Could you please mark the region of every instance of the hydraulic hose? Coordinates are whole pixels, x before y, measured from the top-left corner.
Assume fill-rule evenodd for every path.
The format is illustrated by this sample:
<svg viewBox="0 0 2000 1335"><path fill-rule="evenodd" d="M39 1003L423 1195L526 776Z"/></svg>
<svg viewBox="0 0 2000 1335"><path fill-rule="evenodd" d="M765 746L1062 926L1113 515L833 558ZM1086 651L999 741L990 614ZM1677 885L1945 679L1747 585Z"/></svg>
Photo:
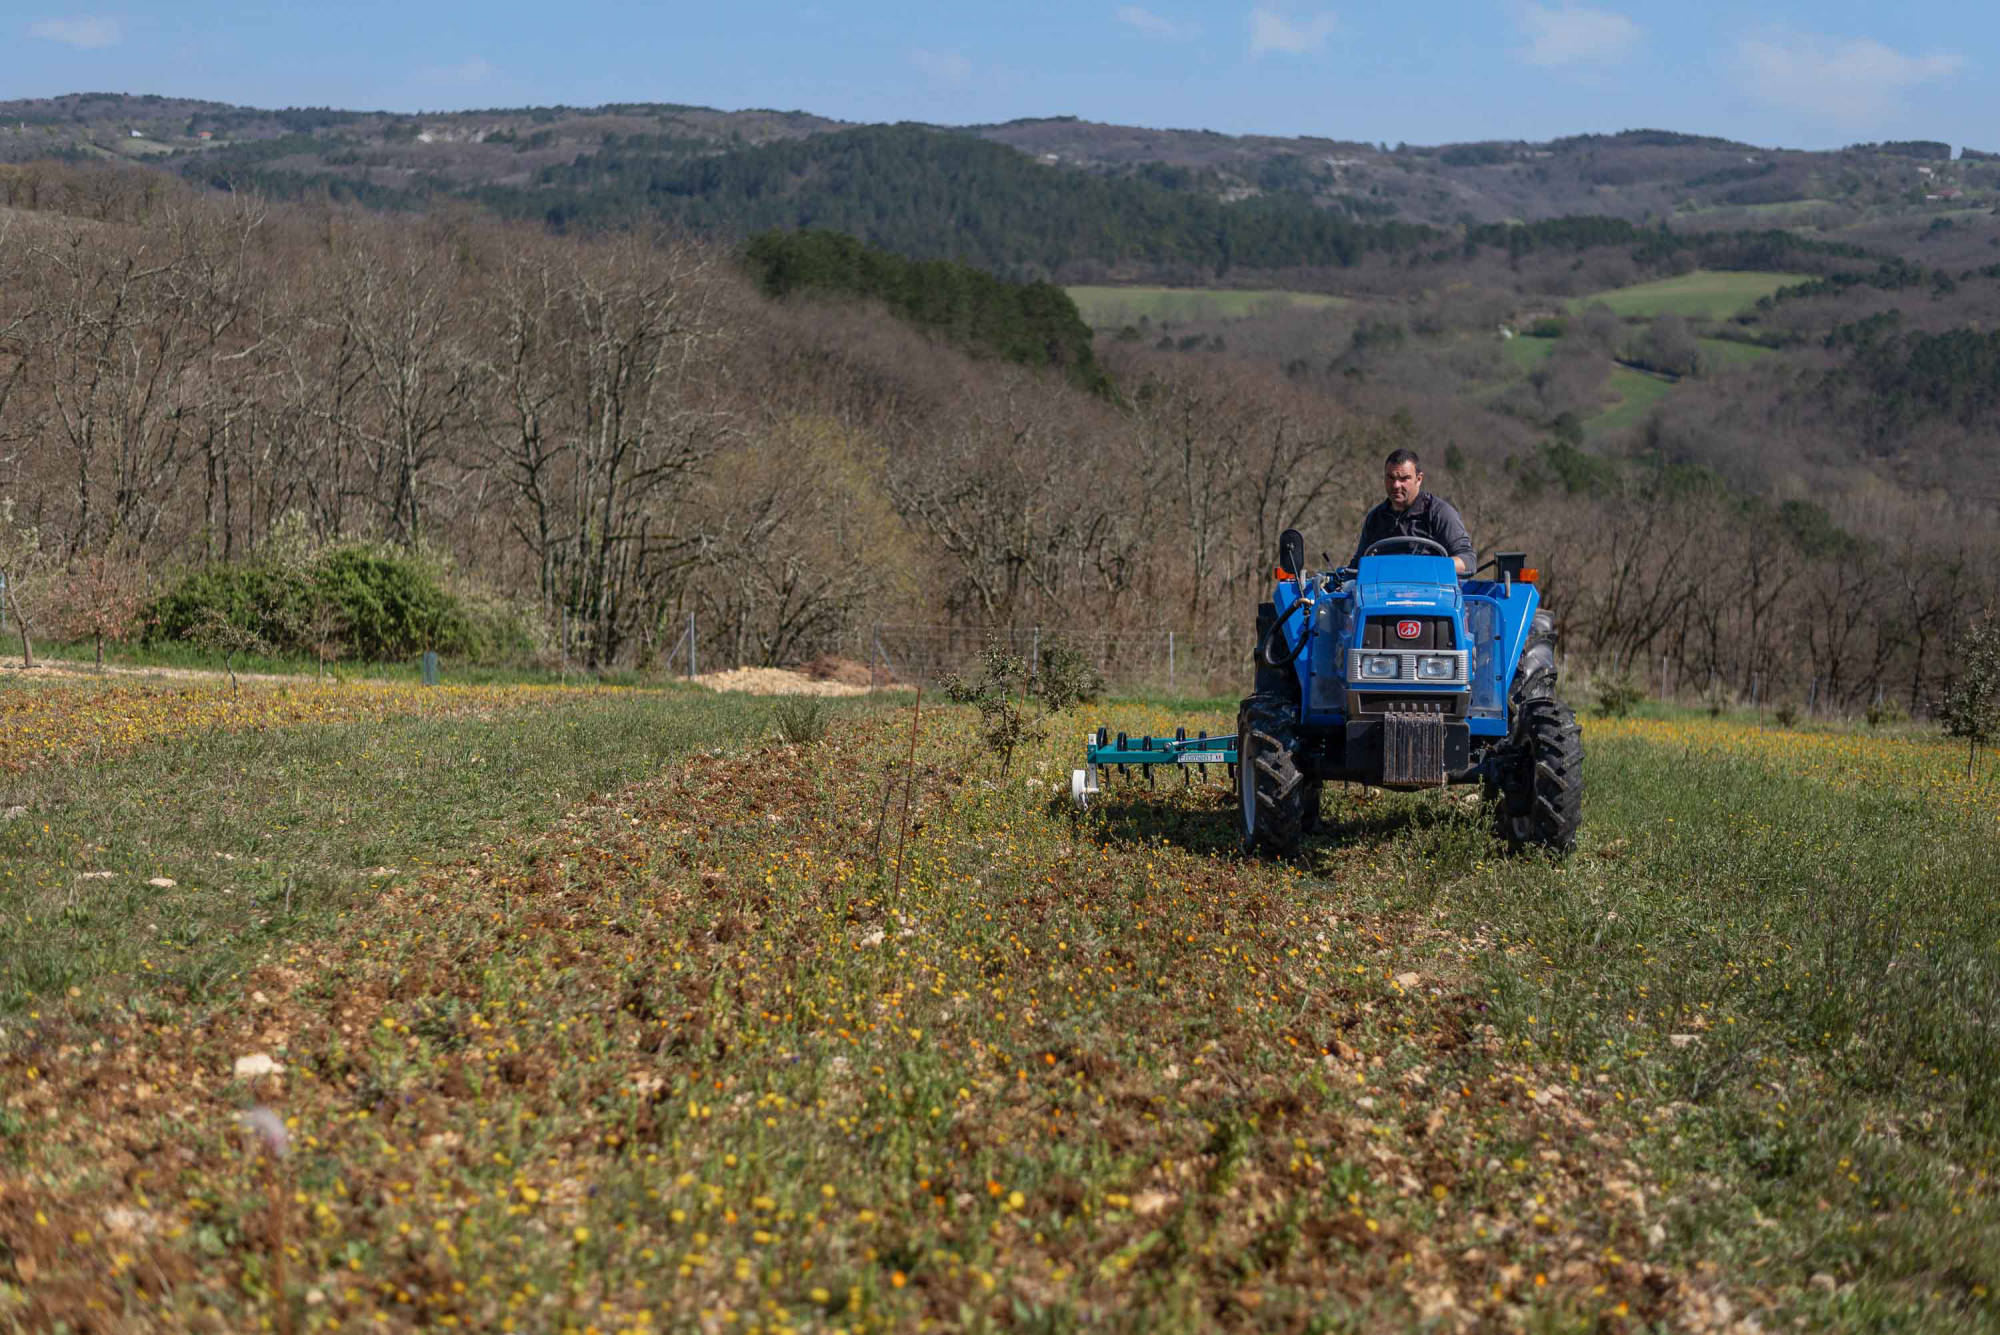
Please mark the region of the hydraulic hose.
<svg viewBox="0 0 2000 1335"><path fill-rule="evenodd" d="M1289 666L1296 661L1305 644L1305 638L1301 638L1298 646L1282 657L1274 657L1273 650L1282 639L1280 632L1286 620L1308 604L1301 598L1292 603L1285 611L1276 618L1257 646L1256 660L1271 668L1281 668Z"/></svg>

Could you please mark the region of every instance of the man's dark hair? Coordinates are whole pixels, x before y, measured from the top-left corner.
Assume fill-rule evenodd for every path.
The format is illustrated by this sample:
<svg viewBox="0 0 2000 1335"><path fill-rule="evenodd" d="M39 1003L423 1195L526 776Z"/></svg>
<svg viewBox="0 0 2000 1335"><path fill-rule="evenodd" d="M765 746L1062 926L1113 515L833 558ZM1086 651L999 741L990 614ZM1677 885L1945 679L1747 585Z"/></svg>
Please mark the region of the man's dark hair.
<svg viewBox="0 0 2000 1335"><path fill-rule="evenodd" d="M1385 471L1395 469L1406 463L1411 464L1418 472L1422 471L1420 459L1416 452L1406 448L1398 448L1389 454L1385 461Z"/></svg>

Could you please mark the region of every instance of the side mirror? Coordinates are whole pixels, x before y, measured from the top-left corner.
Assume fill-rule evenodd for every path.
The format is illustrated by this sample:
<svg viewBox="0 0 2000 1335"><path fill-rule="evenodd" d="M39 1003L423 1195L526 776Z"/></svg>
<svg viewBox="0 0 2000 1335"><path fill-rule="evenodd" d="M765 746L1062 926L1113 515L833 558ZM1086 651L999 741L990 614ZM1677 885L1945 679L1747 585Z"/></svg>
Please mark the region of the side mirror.
<svg viewBox="0 0 2000 1335"><path fill-rule="evenodd" d="M1499 552L1495 554L1496 574L1499 579L1509 582L1519 582L1526 560L1526 554L1522 552Z"/></svg>
<svg viewBox="0 0 2000 1335"><path fill-rule="evenodd" d="M1299 574L1304 570L1306 559L1304 538L1297 530L1288 528L1281 533L1278 545L1278 564L1280 568L1293 574Z"/></svg>

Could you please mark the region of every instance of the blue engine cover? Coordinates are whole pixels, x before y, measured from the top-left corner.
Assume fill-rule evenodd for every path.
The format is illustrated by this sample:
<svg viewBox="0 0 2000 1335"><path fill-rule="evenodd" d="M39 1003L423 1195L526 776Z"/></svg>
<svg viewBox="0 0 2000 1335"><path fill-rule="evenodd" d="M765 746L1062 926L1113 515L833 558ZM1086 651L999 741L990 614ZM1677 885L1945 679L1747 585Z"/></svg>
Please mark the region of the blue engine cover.
<svg viewBox="0 0 2000 1335"><path fill-rule="evenodd" d="M1438 684L1407 680L1368 682L1367 689L1389 689L1412 698L1468 695L1463 712L1473 737L1498 737L1507 734L1507 696L1540 599L1535 585L1516 582L1459 579L1449 558L1397 555L1363 558L1357 576L1338 585L1327 574L1283 581L1274 589L1274 602L1299 680L1302 726L1309 730L1342 728L1346 722L1350 650L1363 649L1367 623L1373 619L1450 617L1453 644L1469 653L1466 683ZM1290 609L1301 600L1308 605L1295 613Z"/></svg>

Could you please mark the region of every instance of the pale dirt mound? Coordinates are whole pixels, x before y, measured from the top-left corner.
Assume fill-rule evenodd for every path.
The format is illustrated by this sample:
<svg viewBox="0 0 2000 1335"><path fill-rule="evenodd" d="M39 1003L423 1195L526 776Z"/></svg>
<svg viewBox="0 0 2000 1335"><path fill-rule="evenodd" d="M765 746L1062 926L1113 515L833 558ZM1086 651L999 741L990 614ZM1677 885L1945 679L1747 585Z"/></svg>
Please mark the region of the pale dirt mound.
<svg viewBox="0 0 2000 1335"><path fill-rule="evenodd" d="M866 694L865 671L862 684L857 685L837 680L817 680L801 672L776 668L744 667L715 673L699 675L695 679L698 684L720 691L734 691L765 695L800 694L804 695L843 696Z"/></svg>
<svg viewBox="0 0 2000 1335"><path fill-rule="evenodd" d="M870 669L866 664L828 653L802 665L798 670L815 681L832 681L851 686L868 687L871 683ZM881 674L884 683L891 679L885 669Z"/></svg>

